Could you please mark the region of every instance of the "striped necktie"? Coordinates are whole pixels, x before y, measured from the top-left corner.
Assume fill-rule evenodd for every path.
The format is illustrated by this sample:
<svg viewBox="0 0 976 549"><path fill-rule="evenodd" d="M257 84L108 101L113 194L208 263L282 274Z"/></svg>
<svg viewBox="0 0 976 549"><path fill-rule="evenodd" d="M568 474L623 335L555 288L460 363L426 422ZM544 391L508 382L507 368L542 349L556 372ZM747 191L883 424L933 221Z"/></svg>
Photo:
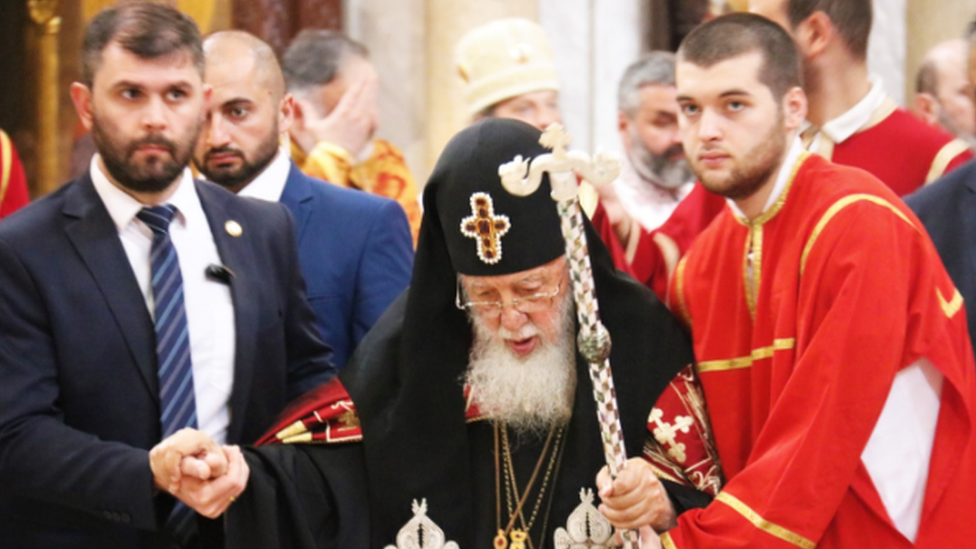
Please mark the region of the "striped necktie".
<svg viewBox="0 0 976 549"><path fill-rule="evenodd" d="M184 303L183 284L177 253L168 231L171 222L177 210L173 205L166 204L158 206L143 208L136 216L153 231L150 259L152 292L154 300L154 318L156 337L162 434L164 439L184 427L197 428L197 421L188 327ZM185 543L195 536L194 511L181 502L177 502L166 523L166 529L178 540Z"/></svg>

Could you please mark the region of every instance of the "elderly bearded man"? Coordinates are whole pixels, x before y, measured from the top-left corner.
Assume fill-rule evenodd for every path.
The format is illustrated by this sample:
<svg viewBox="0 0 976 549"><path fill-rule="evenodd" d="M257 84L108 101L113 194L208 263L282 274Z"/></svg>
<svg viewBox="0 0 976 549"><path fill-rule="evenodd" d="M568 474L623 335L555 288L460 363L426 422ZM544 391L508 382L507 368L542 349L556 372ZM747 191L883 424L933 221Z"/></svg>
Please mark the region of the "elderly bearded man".
<svg viewBox="0 0 976 549"><path fill-rule="evenodd" d="M463 131L447 146L427 188L424 220L412 285L370 332L339 382L329 384L301 400L269 439L313 443L266 446L246 451L251 473L248 488L227 514L227 534L234 547L276 547L298 539L310 544L333 540L341 546L381 548L397 541L397 531L410 520L434 522L448 539L466 548L491 549L498 534L517 542L517 531L524 531L526 547L553 547L554 540L577 542L571 522L598 541L610 528L591 505L593 478L605 461L588 366L576 349L571 286L560 222L546 182L528 197L514 197L500 186L498 167L518 155L531 159L543 153L538 130L514 120L487 119ZM631 456L641 455L648 435L648 417L660 393L692 359L686 337L672 316L647 290L616 271L592 229L587 225L595 286L600 299L602 320L614 339L611 358L626 449ZM155 464L162 464L171 451L194 452L173 439L157 448ZM492 229L481 239L471 238L471 220L481 215ZM701 494L672 486L680 508Z"/></svg>

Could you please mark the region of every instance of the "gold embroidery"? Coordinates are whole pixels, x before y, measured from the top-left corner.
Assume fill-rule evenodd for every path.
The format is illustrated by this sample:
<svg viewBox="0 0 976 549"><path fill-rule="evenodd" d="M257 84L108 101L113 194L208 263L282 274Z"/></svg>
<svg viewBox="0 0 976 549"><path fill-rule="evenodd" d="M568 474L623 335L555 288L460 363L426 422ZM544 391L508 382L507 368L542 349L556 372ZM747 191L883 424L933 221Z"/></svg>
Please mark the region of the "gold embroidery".
<svg viewBox="0 0 976 549"><path fill-rule="evenodd" d="M726 492L721 492L715 499L724 503L740 514L759 529L776 537L803 549L815 549L816 543L779 525L769 522L741 501Z"/></svg>
<svg viewBox="0 0 976 549"><path fill-rule="evenodd" d="M775 339L773 345L753 350L750 356L721 360L706 361L698 363L697 368L699 373L730 370L751 367L754 361L772 357L775 351L790 350L795 347L795 338L785 338L783 339Z"/></svg>
<svg viewBox="0 0 976 549"><path fill-rule="evenodd" d="M482 192L475 192L470 198L472 215L462 219L460 229L464 236L475 239L477 243L477 254L484 263L495 264L502 259L502 247L501 238L512 228L508 217L504 215L495 215L493 201L489 194Z"/></svg>
<svg viewBox="0 0 976 549"><path fill-rule="evenodd" d="M677 549L677 547L674 543L669 533L665 532L660 536L660 540L662 544L663 549Z"/></svg>
<svg viewBox="0 0 976 549"><path fill-rule="evenodd" d="M747 303L751 318L755 317L756 306L761 284L761 276L763 225L777 215L784 205L797 173L810 154L805 151L800 153L793 165L785 187L775 202L768 210L751 220L737 216L733 216L738 222L749 229L744 252L743 265L743 280ZM748 256L752 250L752 274L750 275L750 261Z"/></svg>
<svg viewBox="0 0 976 549"><path fill-rule="evenodd" d="M854 194L845 197L834 203L824 214L818 222L806 244L802 253L800 271L802 276L807 259L816 241L826 226L843 208L860 201L866 201L887 208L918 231L918 229L906 215L885 200L875 195L863 194Z"/></svg>
<svg viewBox="0 0 976 549"><path fill-rule="evenodd" d="M961 308L964 302L963 297L959 291L954 288L954 294L951 301L947 301L943 296L937 287L936 291L941 306L947 317L951 319Z"/></svg>
<svg viewBox="0 0 976 549"><path fill-rule="evenodd" d="M970 147L960 139L953 139L941 148L933 160L925 180L925 185L932 183L943 175L951 161Z"/></svg>

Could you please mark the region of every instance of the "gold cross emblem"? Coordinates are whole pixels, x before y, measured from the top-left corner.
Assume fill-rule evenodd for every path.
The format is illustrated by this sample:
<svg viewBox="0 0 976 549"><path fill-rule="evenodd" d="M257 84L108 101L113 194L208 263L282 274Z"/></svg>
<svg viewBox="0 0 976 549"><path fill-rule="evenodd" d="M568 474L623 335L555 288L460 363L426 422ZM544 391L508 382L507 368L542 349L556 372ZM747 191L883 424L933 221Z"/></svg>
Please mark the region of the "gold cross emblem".
<svg viewBox="0 0 976 549"><path fill-rule="evenodd" d="M491 264L498 263L502 257L501 237L509 231L511 224L508 217L504 215L495 215L492 199L487 193L477 192L472 195L470 201L473 215L463 218L461 224L461 231L464 236L476 239L478 256L484 263Z"/></svg>

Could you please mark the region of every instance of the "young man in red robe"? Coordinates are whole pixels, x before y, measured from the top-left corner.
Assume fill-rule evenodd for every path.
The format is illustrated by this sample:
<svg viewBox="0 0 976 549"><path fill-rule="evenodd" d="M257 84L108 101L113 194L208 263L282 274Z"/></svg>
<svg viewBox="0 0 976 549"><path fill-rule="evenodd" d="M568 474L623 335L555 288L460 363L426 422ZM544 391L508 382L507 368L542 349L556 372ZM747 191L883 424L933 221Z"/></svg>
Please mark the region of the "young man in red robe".
<svg viewBox="0 0 976 549"><path fill-rule="evenodd" d="M729 205L699 237L677 268L671 287L671 305L690 325L700 375L726 483L712 504L677 516L664 499L648 497L658 482L642 462L633 459L614 482L601 473L601 509L617 527L655 527L665 548L710 548L965 547L976 538L971 499L976 486L976 381L962 300L919 221L888 187L865 172L836 165L804 151L797 134L807 111L797 53L789 36L777 24L751 14L735 14L714 20L691 32L678 51L677 82L684 147L695 171L706 188L729 199Z"/></svg>

